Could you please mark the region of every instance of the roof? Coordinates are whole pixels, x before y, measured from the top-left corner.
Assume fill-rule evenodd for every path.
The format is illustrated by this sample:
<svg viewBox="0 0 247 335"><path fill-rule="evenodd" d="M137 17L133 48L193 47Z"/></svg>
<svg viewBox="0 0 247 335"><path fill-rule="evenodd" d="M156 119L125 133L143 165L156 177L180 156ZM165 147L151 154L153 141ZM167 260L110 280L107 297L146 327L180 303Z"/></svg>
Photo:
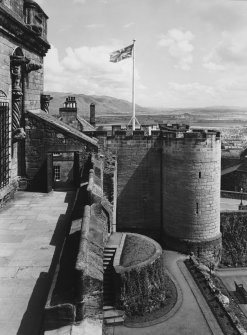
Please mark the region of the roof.
<svg viewBox="0 0 247 335"><path fill-rule="evenodd" d="M242 164L237 164L237 165L227 168L225 168L225 169L221 171L221 176L223 176L223 175L231 173L237 170L238 170L238 169L241 165Z"/></svg>
<svg viewBox="0 0 247 335"><path fill-rule="evenodd" d="M88 122L84 119L79 116L77 116L77 119L82 126L83 127L83 131L88 131L93 132L91 131L96 131L95 127L94 127Z"/></svg>
<svg viewBox="0 0 247 335"><path fill-rule="evenodd" d="M32 115L53 126L60 129L61 131L65 132L70 136L76 137L77 139L85 141L97 146L97 140L90 137L84 134L78 130L73 127L66 124L40 109L36 110L28 110L27 112Z"/></svg>

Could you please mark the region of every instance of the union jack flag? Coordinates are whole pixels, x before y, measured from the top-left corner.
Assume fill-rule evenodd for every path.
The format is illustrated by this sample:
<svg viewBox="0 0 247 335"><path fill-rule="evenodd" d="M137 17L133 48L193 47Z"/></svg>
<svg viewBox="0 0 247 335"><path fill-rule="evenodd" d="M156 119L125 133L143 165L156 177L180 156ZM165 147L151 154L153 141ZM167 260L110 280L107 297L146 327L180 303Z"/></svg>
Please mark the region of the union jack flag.
<svg viewBox="0 0 247 335"><path fill-rule="evenodd" d="M132 44L122 49L115 51L110 54L110 62L118 62L127 58L130 58L132 56L132 52L134 45L135 44Z"/></svg>

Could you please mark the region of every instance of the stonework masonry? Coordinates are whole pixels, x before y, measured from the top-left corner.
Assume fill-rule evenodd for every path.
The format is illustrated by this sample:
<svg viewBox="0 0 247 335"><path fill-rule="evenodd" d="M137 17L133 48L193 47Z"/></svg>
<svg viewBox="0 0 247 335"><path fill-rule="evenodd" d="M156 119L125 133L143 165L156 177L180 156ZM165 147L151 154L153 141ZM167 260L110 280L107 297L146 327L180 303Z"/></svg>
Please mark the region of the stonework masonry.
<svg viewBox="0 0 247 335"><path fill-rule="evenodd" d="M16 126L24 128L23 119L24 114L27 109L36 109L40 108L40 95L43 91L43 58L50 47L46 39L46 23L47 17L40 7L34 1L24 0L4 0L0 2L0 68L0 102L3 101L2 95L4 98L4 102L8 103L9 113L9 164L9 180L8 184L0 188L0 203L2 204L12 197L17 187L19 177L25 175L25 167L23 164L23 158L25 154L25 143L16 143L14 137L14 131ZM35 15L38 13L41 23L35 22ZM24 129L19 137L24 138L25 134ZM17 125L20 120L21 124Z"/></svg>
<svg viewBox="0 0 247 335"><path fill-rule="evenodd" d="M95 134L103 150L110 149L117 157L117 230L143 233L160 239L162 235L164 246L184 252L193 252L202 257L208 257L217 261L220 256L221 245L220 222L220 174L221 146L219 133L208 131L179 132L154 131L151 136L144 136L143 131L135 131L132 136L127 136L126 131L116 131L114 136L107 137L102 131Z"/></svg>
<svg viewBox="0 0 247 335"><path fill-rule="evenodd" d="M47 166L47 155L54 152L59 153L71 153L78 152L79 158L79 168L82 168L87 161L92 152L97 151L97 147L96 142L88 143L84 140L81 140L74 135L69 136L67 131L60 129L54 125L39 118L29 112L26 116L26 130L27 134L26 143L26 169L27 177L30 181L29 188L35 190L41 190L46 191L47 174L49 169Z"/></svg>
<svg viewBox="0 0 247 335"><path fill-rule="evenodd" d="M142 132L136 131L133 136L126 136L125 132L117 131L114 137L97 137L103 148L111 150L117 157L117 231L145 232L152 236L160 233L161 225L161 154L162 143L158 137L144 137Z"/></svg>
<svg viewBox="0 0 247 335"><path fill-rule="evenodd" d="M166 237L164 242L171 240L167 237L175 238L184 242L189 241L197 246L196 248L200 248L200 243L204 243L203 249L205 249L205 241L214 246L212 252L218 253L218 247L211 241L220 240L221 236L220 231L220 176L221 146L218 134L206 134L202 137L203 133L185 133L183 138L166 138L163 147L163 186L162 190L163 202L163 227Z"/></svg>

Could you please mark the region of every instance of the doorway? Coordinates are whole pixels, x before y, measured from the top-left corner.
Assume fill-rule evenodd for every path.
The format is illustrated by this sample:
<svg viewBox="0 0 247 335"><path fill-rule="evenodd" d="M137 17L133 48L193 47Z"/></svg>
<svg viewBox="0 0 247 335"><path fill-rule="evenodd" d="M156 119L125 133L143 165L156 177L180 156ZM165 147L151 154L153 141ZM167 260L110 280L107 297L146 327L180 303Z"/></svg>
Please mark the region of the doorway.
<svg viewBox="0 0 247 335"><path fill-rule="evenodd" d="M51 170L50 177L48 172L48 185L47 189L49 193L52 189L58 191L72 190L76 188L80 182L79 179L79 152L53 152L52 153L48 153L47 158L48 167L47 171Z"/></svg>

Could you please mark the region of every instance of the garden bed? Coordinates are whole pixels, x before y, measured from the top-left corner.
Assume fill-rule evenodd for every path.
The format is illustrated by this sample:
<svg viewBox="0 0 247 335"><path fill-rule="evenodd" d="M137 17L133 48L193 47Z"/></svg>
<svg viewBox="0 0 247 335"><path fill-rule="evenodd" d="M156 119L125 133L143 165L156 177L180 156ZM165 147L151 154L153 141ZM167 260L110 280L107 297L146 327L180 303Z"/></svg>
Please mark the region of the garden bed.
<svg viewBox="0 0 247 335"><path fill-rule="evenodd" d="M126 327L138 327L141 323L142 325L140 326L145 326L145 323L149 323L154 324L164 321L164 317L173 309L177 301L178 295L176 287L174 283L170 277L166 272L164 276L166 284L166 288L165 292L166 298L162 307L157 310L150 313L146 313L145 315L141 316L127 316L124 323ZM161 319L160 321L158 320Z"/></svg>
<svg viewBox="0 0 247 335"><path fill-rule="evenodd" d="M207 303L215 317L222 330L225 335L233 335L246 334L244 329L247 329L247 320L235 300L228 292L220 278L212 274L210 276L209 272L205 275L205 267L206 266L202 265L203 269L201 270L199 266L192 260L186 260L185 263L193 278L199 288Z"/></svg>
<svg viewBox="0 0 247 335"><path fill-rule="evenodd" d="M247 267L247 213L243 212L221 212L221 221L222 243L222 257L220 267Z"/></svg>
<svg viewBox="0 0 247 335"><path fill-rule="evenodd" d="M166 299L166 282L164 276L164 270L162 250L161 246L155 241L148 237L138 234L127 233L120 260L119 265L114 267L117 274L116 279L116 287L118 287L116 302L118 308L124 310L126 315L130 317L137 316L143 316L158 310L164 306Z"/></svg>

